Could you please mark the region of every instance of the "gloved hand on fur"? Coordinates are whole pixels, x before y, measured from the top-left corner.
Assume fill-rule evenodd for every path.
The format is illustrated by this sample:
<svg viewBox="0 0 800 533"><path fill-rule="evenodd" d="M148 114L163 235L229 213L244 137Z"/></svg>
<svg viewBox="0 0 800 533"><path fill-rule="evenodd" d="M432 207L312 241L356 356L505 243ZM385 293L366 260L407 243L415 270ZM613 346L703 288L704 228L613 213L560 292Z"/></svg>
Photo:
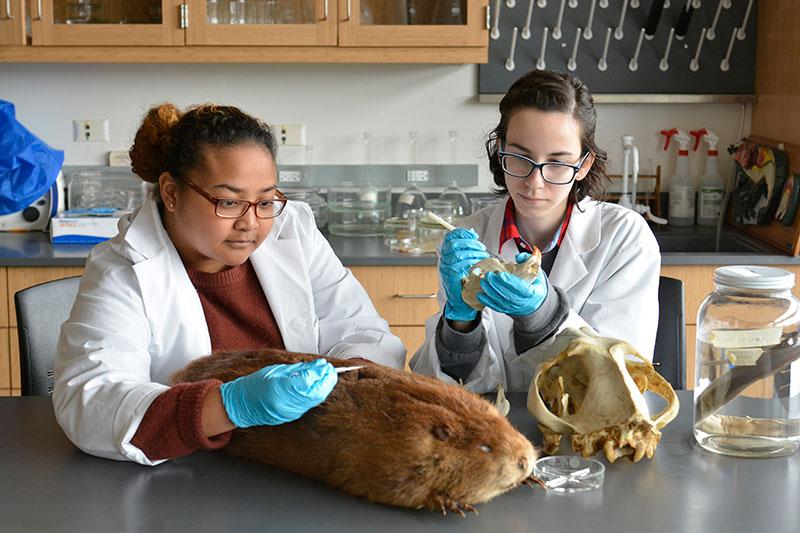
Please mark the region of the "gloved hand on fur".
<svg viewBox="0 0 800 533"><path fill-rule="evenodd" d="M458 228L447 233L440 248L440 254L438 267L441 280L447 297L447 301L444 312L445 318L456 321L473 321L477 315L477 311L465 303L461 296L462 288L462 279L467 276L470 268L476 263L489 257L485 247L478 239L477 233L471 229Z"/></svg>
<svg viewBox="0 0 800 533"><path fill-rule="evenodd" d="M544 270L540 269L536 278L532 281L526 281L508 272L488 272L480 282L482 293L477 294L477 299L487 307L501 313L512 316L523 316L532 314L543 304L548 292L548 284ZM516 263L524 263L531 255L527 253L521 253L516 256Z"/></svg>
<svg viewBox="0 0 800 533"><path fill-rule="evenodd" d="M252 373L223 384L220 389L223 404L231 422L240 428L262 425L277 425L297 420L310 409L322 403L332 391L338 380L334 367L324 359L319 359L312 362L270 365Z"/></svg>

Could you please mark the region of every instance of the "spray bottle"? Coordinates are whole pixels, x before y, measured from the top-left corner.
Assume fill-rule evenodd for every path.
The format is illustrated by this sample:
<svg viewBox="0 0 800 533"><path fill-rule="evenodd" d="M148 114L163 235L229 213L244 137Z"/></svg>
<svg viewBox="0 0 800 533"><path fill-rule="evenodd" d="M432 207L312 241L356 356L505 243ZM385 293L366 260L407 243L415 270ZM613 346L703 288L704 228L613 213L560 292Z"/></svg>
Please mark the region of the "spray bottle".
<svg viewBox="0 0 800 533"><path fill-rule="evenodd" d="M700 138L708 144L708 150L705 165L705 170L700 178L697 211L697 221L698 225L714 226L718 223L721 213L725 189L725 182L718 170L718 158L717 145L720 138L712 132L704 128L690 133L697 136L694 149L697 150Z"/></svg>
<svg viewBox="0 0 800 533"><path fill-rule="evenodd" d="M690 137L687 133L677 128L660 131L666 137L665 150L669 148L670 140L674 137L679 146L674 175L669 179L669 211L668 216L669 224L677 226L689 226L694 224L695 218L695 186L689 171L688 157L689 153L688 148Z"/></svg>

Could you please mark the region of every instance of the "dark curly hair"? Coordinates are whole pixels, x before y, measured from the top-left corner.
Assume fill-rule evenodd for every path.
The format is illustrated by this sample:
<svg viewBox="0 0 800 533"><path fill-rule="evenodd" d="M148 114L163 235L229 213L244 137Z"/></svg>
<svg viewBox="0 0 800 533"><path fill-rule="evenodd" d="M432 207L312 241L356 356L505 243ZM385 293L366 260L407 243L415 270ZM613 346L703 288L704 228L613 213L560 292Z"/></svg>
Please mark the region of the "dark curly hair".
<svg viewBox="0 0 800 533"><path fill-rule="evenodd" d="M509 122L514 113L520 109L533 108L541 111L567 113L575 119L580 127L582 152L589 150L594 154L594 162L584 179L573 183L571 193L572 200L576 203L588 196L600 200L605 192L607 153L595 144L596 112L592 96L585 84L578 79L568 74L544 70L534 70L519 78L509 89L501 101L499 107L501 118L499 123L490 134L485 144L494 183L493 191L499 195L508 193L504 174L498 156L499 145L505 142Z"/></svg>
<svg viewBox="0 0 800 533"><path fill-rule="evenodd" d="M274 160L277 153L277 143L268 125L235 107L207 104L195 106L182 113L172 104L166 103L149 109L135 136L133 145L129 151L133 172L146 181L156 183L162 173L167 172L174 176L186 175L201 163L203 147L235 146L251 143L263 147ZM153 191L158 198L158 187ZM184 184L179 180L179 186Z"/></svg>

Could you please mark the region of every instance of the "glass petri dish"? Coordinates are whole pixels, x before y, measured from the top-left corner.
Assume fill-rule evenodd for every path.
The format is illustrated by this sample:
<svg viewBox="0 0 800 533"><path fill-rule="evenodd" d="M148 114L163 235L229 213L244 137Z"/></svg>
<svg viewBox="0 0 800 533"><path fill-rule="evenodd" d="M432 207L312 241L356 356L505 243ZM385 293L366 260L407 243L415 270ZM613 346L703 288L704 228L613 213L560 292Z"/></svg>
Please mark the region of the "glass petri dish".
<svg viewBox="0 0 800 533"><path fill-rule="evenodd" d="M573 493L594 490L603 486L605 466L600 462L594 459L575 456L549 456L541 458L534 463L533 475L542 481L549 491L560 493Z"/></svg>

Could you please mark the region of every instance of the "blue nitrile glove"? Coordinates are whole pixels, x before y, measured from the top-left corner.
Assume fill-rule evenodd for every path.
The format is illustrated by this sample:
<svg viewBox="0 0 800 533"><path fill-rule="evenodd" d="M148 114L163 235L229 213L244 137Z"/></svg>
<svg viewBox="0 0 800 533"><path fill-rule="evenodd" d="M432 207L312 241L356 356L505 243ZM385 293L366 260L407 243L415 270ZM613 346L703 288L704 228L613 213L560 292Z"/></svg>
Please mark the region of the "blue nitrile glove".
<svg viewBox="0 0 800 533"><path fill-rule="evenodd" d="M526 281L517 276L507 272L488 272L481 282L482 293L477 294L477 299L487 307L503 314L514 316L527 316L534 312L542 305L548 293L546 275L541 267L538 274L533 281ZM527 253L521 253L516 256L517 263L522 263L531 256Z"/></svg>
<svg viewBox="0 0 800 533"><path fill-rule="evenodd" d="M442 242L438 266L441 280L447 297L447 301L444 312L445 318L455 321L473 321L478 312L464 302L461 295L462 287L462 280L474 264L489 257L485 247L478 239L477 233L471 229L458 228L447 233Z"/></svg>
<svg viewBox="0 0 800 533"><path fill-rule="evenodd" d="M333 389L338 379L334 367L324 359L319 359L312 362L270 365L252 373L223 384L220 389L223 403L229 418L237 427L242 428L260 425L277 425L297 420L307 411L323 402Z"/></svg>

